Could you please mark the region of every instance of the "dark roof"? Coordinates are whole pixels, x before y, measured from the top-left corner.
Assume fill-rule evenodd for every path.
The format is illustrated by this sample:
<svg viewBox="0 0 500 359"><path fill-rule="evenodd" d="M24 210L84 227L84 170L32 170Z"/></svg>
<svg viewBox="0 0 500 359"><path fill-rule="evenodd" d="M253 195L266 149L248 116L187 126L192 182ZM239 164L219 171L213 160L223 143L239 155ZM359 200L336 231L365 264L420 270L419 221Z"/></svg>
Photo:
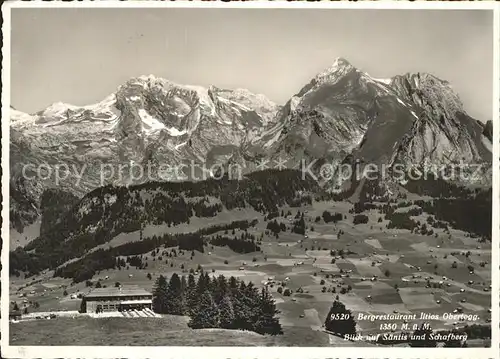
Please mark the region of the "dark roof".
<svg viewBox="0 0 500 359"><path fill-rule="evenodd" d="M126 286L120 287L95 288L85 296L85 298L108 297L116 297L139 296L151 296L151 293L139 287L135 286Z"/></svg>
<svg viewBox="0 0 500 359"><path fill-rule="evenodd" d="M20 316L22 315L21 311L16 311L12 310L9 312L9 316Z"/></svg>

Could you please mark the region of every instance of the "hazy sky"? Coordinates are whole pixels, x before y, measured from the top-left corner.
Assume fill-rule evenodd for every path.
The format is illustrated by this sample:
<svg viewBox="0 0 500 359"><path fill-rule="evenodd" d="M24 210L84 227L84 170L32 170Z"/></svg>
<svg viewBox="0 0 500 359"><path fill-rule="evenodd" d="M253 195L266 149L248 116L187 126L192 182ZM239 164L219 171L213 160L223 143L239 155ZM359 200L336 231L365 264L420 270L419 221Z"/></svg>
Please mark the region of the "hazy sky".
<svg viewBox="0 0 500 359"><path fill-rule="evenodd" d="M57 101L80 105L98 102L131 77L151 74L184 84L213 85L230 88L241 87L264 94L277 103L284 103L316 74L330 65L336 57L344 57L355 66L375 77L387 77L408 72L429 72L450 82L460 95L468 112L479 120L491 120L492 98L493 15L491 11L469 10L344 10L246 9L16 9L12 10L11 92L12 105L21 111L36 112Z"/></svg>

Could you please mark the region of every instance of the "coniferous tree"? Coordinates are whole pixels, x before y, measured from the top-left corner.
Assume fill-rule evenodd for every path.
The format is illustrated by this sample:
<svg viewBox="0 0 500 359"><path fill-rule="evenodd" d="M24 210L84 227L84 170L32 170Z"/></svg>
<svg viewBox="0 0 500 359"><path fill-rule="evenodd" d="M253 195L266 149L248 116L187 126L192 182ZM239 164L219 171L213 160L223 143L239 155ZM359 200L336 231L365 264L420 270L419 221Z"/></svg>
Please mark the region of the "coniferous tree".
<svg viewBox="0 0 500 359"><path fill-rule="evenodd" d="M250 312L249 299L245 296L246 284L242 281L238 286L238 287L233 289L232 292L233 303L235 314L234 324L236 328L240 329L251 330L248 324L250 320L251 313Z"/></svg>
<svg viewBox="0 0 500 359"><path fill-rule="evenodd" d="M201 273L201 274L198 279L197 286L197 291L199 295L200 295L206 291L207 290L209 290L210 283L210 279L208 275L208 273Z"/></svg>
<svg viewBox="0 0 500 359"><path fill-rule="evenodd" d="M153 301L155 312L177 315L183 315L188 314L191 318L189 326L193 328L220 328L249 330L264 334L281 335L282 331L274 300L266 288L259 292L252 282L247 283L237 280L234 276L227 279L221 275L219 277L210 279L209 273L201 273L197 283L192 273L187 278L181 277L174 273L168 282L164 276L158 277L155 283Z"/></svg>
<svg viewBox="0 0 500 359"><path fill-rule="evenodd" d="M215 280L213 291L214 295L214 299L217 304L221 303L221 302L223 298L227 293L228 295L229 289L228 284L226 278L222 275L218 276Z"/></svg>
<svg viewBox="0 0 500 359"><path fill-rule="evenodd" d="M294 222L294 227L292 228L292 232L304 235L305 233L305 222L303 214L302 215L299 220Z"/></svg>
<svg viewBox="0 0 500 359"><path fill-rule="evenodd" d="M185 276L183 275L181 278L181 289L182 293L185 293L186 289L187 291L188 286L187 281Z"/></svg>
<svg viewBox="0 0 500 359"><path fill-rule="evenodd" d="M156 279L153 291L153 300L152 302L153 306L153 310L157 313L163 314L167 313L168 307L168 302L167 304L168 296L168 284L166 279L162 274Z"/></svg>
<svg viewBox="0 0 500 359"><path fill-rule="evenodd" d="M217 291L218 283L217 284L217 279L214 275L214 277L210 277L209 275L209 280L208 285L209 291L213 294L214 298L215 301L215 295Z"/></svg>
<svg viewBox="0 0 500 359"><path fill-rule="evenodd" d="M255 325L255 332L262 334L268 334L275 335L283 333L281 325L279 322L279 318L275 316L280 312L276 308L275 303L267 288L262 288L259 300L259 315L257 321Z"/></svg>
<svg viewBox="0 0 500 359"><path fill-rule="evenodd" d="M347 334L356 335L356 323L353 315L351 311L345 307L343 303L336 299L333 303L325 321L325 328L330 331L338 335L343 337Z"/></svg>
<svg viewBox="0 0 500 359"><path fill-rule="evenodd" d="M183 301L182 299L183 295L181 285L181 281L177 273L174 273L171 278L168 286L167 295L167 313L175 315L183 315Z"/></svg>
<svg viewBox="0 0 500 359"><path fill-rule="evenodd" d="M251 330L255 330L255 324L259 316L258 309L258 293L252 282L246 284L245 282L241 282L236 292L236 296L233 295L235 312L235 325L237 329Z"/></svg>
<svg viewBox="0 0 500 359"><path fill-rule="evenodd" d="M200 298L199 303L190 320L188 324L191 328L195 329L206 328L217 328L219 325L219 310L217 306L213 300L211 295L209 291L205 290L202 294Z"/></svg>
<svg viewBox="0 0 500 359"><path fill-rule="evenodd" d="M244 294L247 299L247 304L249 312L248 321L249 326L250 330L255 331L255 324L258 320L260 316L260 301L258 288L251 282L249 282L246 287Z"/></svg>
<svg viewBox="0 0 500 359"><path fill-rule="evenodd" d="M193 273L195 272L193 271L188 274L187 281L187 285L186 290L196 290L196 281Z"/></svg>
<svg viewBox="0 0 500 359"><path fill-rule="evenodd" d="M229 285L229 289L232 295L233 296L237 295L238 285L238 280L233 276L232 275L229 279L228 283Z"/></svg>
<svg viewBox="0 0 500 359"><path fill-rule="evenodd" d="M235 315L232 301L230 296L227 294L222 297L219 305L220 321L220 328L231 329L235 326L234 325Z"/></svg>
<svg viewBox="0 0 500 359"><path fill-rule="evenodd" d="M197 291L197 286L196 281L194 275L190 273L188 277L187 285L187 289L185 292L186 313L190 315L191 315L191 313L196 307L198 301L199 295Z"/></svg>

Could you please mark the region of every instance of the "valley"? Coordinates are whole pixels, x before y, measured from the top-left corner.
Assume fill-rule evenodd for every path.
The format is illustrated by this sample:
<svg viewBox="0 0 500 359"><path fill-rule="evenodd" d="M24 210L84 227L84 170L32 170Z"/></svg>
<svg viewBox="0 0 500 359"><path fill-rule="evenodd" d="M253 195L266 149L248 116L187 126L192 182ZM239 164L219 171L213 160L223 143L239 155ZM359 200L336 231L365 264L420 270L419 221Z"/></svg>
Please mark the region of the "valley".
<svg viewBox="0 0 500 359"><path fill-rule="evenodd" d="M20 304L25 300L32 317L39 313L57 313L61 311L73 311L75 318L61 318L42 320L44 331L40 331L39 320L26 320L11 325L11 342L20 345L34 345L38 343L69 345L72 336L65 336L69 342L61 342L61 338L52 336L50 328L68 327L71 331L93 331L85 345L118 345L135 333L143 337L160 325L162 329L158 342L148 338L146 345L159 345L182 321L181 317L164 316L156 319L130 318L125 320L140 322L139 327L130 328L120 340L103 343L105 336L97 334L115 321L124 321L119 318L96 319L77 313L81 300L78 296L87 294L97 282L112 287L117 282L124 286L135 285L152 291L155 280L161 274L168 278L174 273L185 275L202 270L213 276L235 277L253 283L259 287L267 286L276 304L284 334L277 339L247 332L231 335L227 345L300 345L301 341L286 342L288 335L299 334L317 345L374 345L375 343L363 341L347 341L325 332L323 326L331 305L336 296L356 317L363 315L417 314L418 320L407 321L411 328L429 320L420 320L421 313L438 315L439 319L430 321L433 330L450 330L472 325L488 325L491 296L491 268L491 246L489 242L481 242L460 230L434 228L434 235L423 235L400 229L387 229L388 220L378 220L385 215L377 210L364 211L369 222L354 225L353 205L347 202L315 201L310 205L298 207L281 206L278 217L266 221L265 215L246 210L243 214L237 209L222 214L223 218L258 220L256 224L246 230L221 231L208 235L203 253L196 251L178 251L175 257L166 256L174 247L159 247L159 252L153 256L150 252L140 255L147 268L139 269L131 267L101 270L88 282L73 283L71 279L53 277L53 271L27 278L11 278L11 300ZM237 253L228 248L211 245L208 238L225 234L238 237L245 233L254 235L261 250L244 254ZM178 345L185 345L199 335L204 345L220 345L224 330L203 331L201 335L185 326L186 318L181 337L168 338ZM398 329L405 325L402 320L357 320L358 334L371 335L392 331L381 329L384 323L395 323ZM139 231L109 241L107 246L122 245L129 241L139 241ZM290 232L297 213L304 214L305 235ZM443 319L444 313L477 314L478 320L455 320ZM205 219L191 222L183 231L195 231L214 222ZM279 233L277 238L266 226L275 220L285 225L286 230ZM323 220L325 211L341 214L342 219L334 223ZM428 216L423 213L412 218L425 223ZM488 341L475 339L468 344L483 346ZM399 211L408 211L411 207L401 207ZM134 345L145 345L139 339Z"/></svg>

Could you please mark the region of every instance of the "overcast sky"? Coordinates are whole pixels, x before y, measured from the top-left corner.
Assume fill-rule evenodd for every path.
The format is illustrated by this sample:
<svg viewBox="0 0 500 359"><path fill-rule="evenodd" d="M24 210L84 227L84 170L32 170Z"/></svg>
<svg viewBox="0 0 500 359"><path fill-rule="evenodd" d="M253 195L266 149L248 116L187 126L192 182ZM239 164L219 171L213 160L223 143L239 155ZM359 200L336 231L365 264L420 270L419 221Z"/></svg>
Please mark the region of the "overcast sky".
<svg viewBox="0 0 500 359"><path fill-rule="evenodd" d="M264 94L277 103L284 103L314 76L332 63L336 57L344 57L355 66L375 77L388 77L409 72L429 72L450 82L460 95L468 112L481 121L491 119L492 105L493 15L491 11L450 10L351 10L235 9L12 9L11 90L12 105L21 111L36 112L57 101L80 105L98 102L131 77L151 74L184 84L213 85L230 88L241 87Z"/></svg>

